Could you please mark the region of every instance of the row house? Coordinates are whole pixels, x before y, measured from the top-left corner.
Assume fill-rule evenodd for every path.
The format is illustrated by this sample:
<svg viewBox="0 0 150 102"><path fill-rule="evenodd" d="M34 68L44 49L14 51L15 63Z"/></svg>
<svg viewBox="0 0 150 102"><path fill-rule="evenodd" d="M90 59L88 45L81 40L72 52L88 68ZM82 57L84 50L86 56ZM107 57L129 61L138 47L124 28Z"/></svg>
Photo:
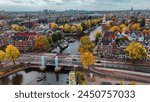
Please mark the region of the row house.
<svg viewBox="0 0 150 102"><path fill-rule="evenodd" d="M0 34L0 48L3 48L7 46L8 42L8 35L6 34Z"/></svg>
<svg viewBox="0 0 150 102"><path fill-rule="evenodd" d="M21 51L25 52L30 50L31 51L32 50L34 46L34 42L36 35L36 33L34 32L20 32L16 34L9 39L12 40L12 44L15 46Z"/></svg>

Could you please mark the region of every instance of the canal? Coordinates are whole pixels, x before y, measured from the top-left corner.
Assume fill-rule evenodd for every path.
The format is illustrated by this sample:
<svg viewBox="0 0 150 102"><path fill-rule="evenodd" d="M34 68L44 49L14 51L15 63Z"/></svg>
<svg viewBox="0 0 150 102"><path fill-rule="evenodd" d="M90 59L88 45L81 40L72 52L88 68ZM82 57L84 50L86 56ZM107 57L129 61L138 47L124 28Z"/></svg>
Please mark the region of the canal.
<svg viewBox="0 0 150 102"><path fill-rule="evenodd" d="M68 75L69 71L65 71L63 70L60 72L55 72L53 67L47 67L47 69L42 72L41 70L37 69L30 68L26 70L24 70L14 74L12 74L6 77L0 79L0 85L67 85L68 83ZM42 73L45 73L46 77L46 78L38 82L37 79Z"/></svg>
<svg viewBox="0 0 150 102"><path fill-rule="evenodd" d="M61 53L66 54L70 53L72 55L79 55L80 53L79 54L78 50L80 43L80 38L78 37L76 37L76 41L72 43L69 44L69 48L66 49ZM101 26L98 26L95 30L91 31L89 37L90 35L90 38L93 42L95 40L94 36L95 32L100 31L101 31Z"/></svg>
<svg viewBox="0 0 150 102"><path fill-rule="evenodd" d="M37 82L37 78L41 75L42 72L41 71L36 69L30 68L28 70L24 70L19 72L15 74L12 74L6 77L0 79L0 85L67 85L68 83L68 77L69 71L66 71L62 70L61 72L57 73L55 72L53 67L47 67L47 68L44 72L46 74L46 78L43 80L39 82ZM63 51L62 53L64 54L68 54L69 51L71 55L78 54L79 54L78 49L78 48L80 44L80 38L76 38L76 41L72 43L69 44L69 50L68 48ZM97 31L101 31L101 26L97 27L94 31L91 31L90 35L89 35L92 41L93 39L94 41L94 33Z"/></svg>

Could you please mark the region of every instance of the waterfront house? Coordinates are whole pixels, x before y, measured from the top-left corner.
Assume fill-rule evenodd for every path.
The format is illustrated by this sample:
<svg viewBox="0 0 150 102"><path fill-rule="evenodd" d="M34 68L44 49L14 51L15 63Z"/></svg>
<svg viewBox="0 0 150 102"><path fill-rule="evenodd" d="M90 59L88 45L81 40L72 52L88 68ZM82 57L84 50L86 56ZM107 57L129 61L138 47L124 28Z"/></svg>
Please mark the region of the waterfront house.
<svg viewBox="0 0 150 102"><path fill-rule="evenodd" d="M36 36L36 33L34 32L20 32L15 34L10 38L13 39L13 45L17 47L20 51L24 51L24 52L32 50L34 46L34 40Z"/></svg>

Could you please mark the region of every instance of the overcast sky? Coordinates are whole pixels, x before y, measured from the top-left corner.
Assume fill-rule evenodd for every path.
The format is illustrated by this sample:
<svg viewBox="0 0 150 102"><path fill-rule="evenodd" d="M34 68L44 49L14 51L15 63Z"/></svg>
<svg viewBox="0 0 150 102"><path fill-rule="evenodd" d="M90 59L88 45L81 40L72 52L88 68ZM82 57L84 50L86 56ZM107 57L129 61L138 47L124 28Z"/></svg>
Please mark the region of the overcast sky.
<svg viewBox="0 0 150 102"><path fill-rule="evenodd" d="M0 0L0 10L13 11L37 11L45 9L58 10L74 9L91 10L122 10L131 9L131 7L134 7L134 9L150 9L150 0Z"/></svg>

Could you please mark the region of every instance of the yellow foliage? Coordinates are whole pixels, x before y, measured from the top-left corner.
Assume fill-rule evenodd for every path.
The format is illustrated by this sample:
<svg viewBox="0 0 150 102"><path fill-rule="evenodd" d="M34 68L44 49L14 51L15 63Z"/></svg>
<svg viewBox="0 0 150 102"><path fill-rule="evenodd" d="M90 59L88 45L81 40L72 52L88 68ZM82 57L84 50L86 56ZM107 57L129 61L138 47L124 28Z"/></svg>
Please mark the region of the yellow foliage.
<svg viewBox="0 0 150 102"><path fill-rule="evenodd" d="M97 39L102 36L102 33L98 31L96 33L95 31L94 37Z"/></svg>
<svg viewBox="0 0 150 102"><path fill-rule="evenodd" d="M80 33L81 32L83 31L83 27L79 24L77 25L77 29Z"/></svg>
<svg viewBox="0 0 150 102"><path fill-rule="evenodd" d="M129 58L134 60L137 59L142 59L146 57L147 55L147 51L146 50L140 43L136 42L131 42L133 43L129 43L131 44L124 49L124 50L127 55Z"/></svg>
<svg viewBox="0 0 150 102"><path fill-rule="evenodd" d="M71 29L71 31L76 32L74 31L78 31L77 30L76 26L72 26Z"/></svg>
<svg viewBox="0 0 150 102"><path fill-rule="evenodd" d="M58 27L61 29L62 31L64 27L62 25Z"/></svg>
<svg viewBox="0 0 150 102"><path fill-rule="evenodd" d="M97 19L95 19L91 21L91 24L96 25L98 24L99 20Z"/></svg>
<svg viewBox="0 0 150 102"><path fill-rule="evenodd" d="M92 51L95 46L95 44L91 41L89 36L83 36L83 38L82 36L80 40L81 42L81 43L79 47L79 52L81 53L88 52L92 52Z"/></svg>
<svg viewBox="0 0 150 102"><path fill-rule="evenodd" d="M148 34L150 31L150 30L148 30L144 29L143 32L144 34Z"/></svg>
<svg viewBox="0 0 150 102"><path fill-rule="evenodd" d="M12 24L11 27L12 30L17 30L15 31L22 30L23 30L27 27L23 26L20 26L16 24Z"/></svg>
<svg viewBox="0 0 150 102"><path fill-rule="evenodd" d="M59 27L58 26L56 23L52 23L51 25L51 29L55 29Z"/></svg>
<svg viewBox="0 0 150 102"><path fill-rule="evenodd" d="M106 25L108 30L109 29L111 28L111 25L109 23Z"/></svg>
<svg viewBox="0 0 150 102"><path fill-rule="evenodd" d="M95 56L91 55L93 54L89 52L86 52L80 55L80 59L83 65L88 67L89 66L94 64L95 62Z"/></svg>
<svg viewBox="0 0 150 102"><path fill-rule="evenodd" d="M118 26L114 26L109 30L112 32L116 32L120 31L120 28Z"/></svg>
<svg viewBox="0 0 150 102"><path fill-rule="evenodd" d="M121 31L125 31L127 28L127 26L125 24L121 24L120 29Z"/></svg>
<svg viewBox="0 0 150 102"><path fill-rule="evenodd" d="M48 39L43 36L43 35L39 35L39 37L38 35L35 41L34 48L40 50L44 49L44 50L48 48L49 44L49 41L47 40Z"/></svg>
<svg viewBox="0 0 150 102"><path fill-rule="evenodd" d="M136 24L131 25L131 30L137 31L140 30L140 25L138 23L134 23Z"/></svg>
<svg viewBox="0 0 150 102"><path fill-rule="evenodd" d="M18 58L19 58L20 54L20 52L17 48L10 44L11 45L8 45L5 51L8 59L14 61Z"/></svg>
<svg viewBox="0 0 150 102"><path fill-rule="evenodd" d="M91 21L89 20L85 21L84 22L84 23L86 27L87 28L89 28L87 29L91 28Z"/></svg>
<svg viewBox="0 0 150 102"><path fill-rule="evenodd" d="M71 27L67 24L65 24L63 28L64 31L66 32L70 32Z"/></svg>
<svg viewBox="0 0 150 102"><path fill-rule="evenodd" d="M136 81L132 81L128 84L131 85L137 85L137 82Z"/></svg>
<svg viewBox="0 0 150 102"><path fill-rule="evenodd" d="M6 57L6 53L4 51L0 50L0 61L4 60Z"/></svg>

